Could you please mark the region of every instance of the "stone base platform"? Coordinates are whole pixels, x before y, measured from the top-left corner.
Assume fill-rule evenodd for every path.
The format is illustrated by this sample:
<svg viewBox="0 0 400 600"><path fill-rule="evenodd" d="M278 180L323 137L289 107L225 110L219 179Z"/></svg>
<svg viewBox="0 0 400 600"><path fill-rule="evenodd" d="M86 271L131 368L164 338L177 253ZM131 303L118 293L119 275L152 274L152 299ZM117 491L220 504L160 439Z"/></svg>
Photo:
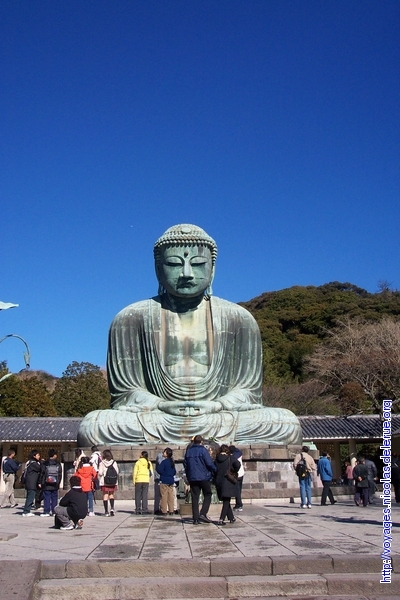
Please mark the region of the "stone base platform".
<svg viewBox="0 0 400 600"><path fill-rule="evenodd" d="M264 444L252 444L240 446L243 456L243 463L245 471L242 490L242 497L245 502L260 499L277 499L296 498L299 494L298 478L293 468L293 461L295 454L302 450L300 446L288 446ZM118 463L120 472L118 496L125 499L132 498L133 486L132 476L134 464L139 458L142 451L146 450L153 465L158 454L166 448L167 444L157 445L125 446L110 446L114 458ZM171 446L178 473L183 471L183 461L187 444L180 446ZM62 455L66 470L71 469L74 458L74 452L69 452ZM149 494L151 500L154 496L153 485L150 485ZM310 455L316 459L319 455L317 451L310 451ZM86 455L90 456L92 451L88 448L82 448Z"/></svg>

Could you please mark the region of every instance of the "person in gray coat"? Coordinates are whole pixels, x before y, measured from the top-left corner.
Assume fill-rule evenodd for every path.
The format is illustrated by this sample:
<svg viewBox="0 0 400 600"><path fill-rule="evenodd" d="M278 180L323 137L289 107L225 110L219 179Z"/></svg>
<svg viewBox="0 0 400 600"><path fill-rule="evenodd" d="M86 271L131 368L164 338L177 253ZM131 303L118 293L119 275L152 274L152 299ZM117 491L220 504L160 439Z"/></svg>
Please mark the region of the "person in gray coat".
<svg viewBox="0 0 400 600"><path fill-rule="evenodd" d="M232 497L236 498L238 490L238 482L232 483L226 476L227 472L231 469L236 473L238 473L240 469L240 462L230 453L230 449L226 444L222 444L217 455L215 463L217 470L215 478L215 483L218 497L223 503L220 515L220 520L218 521L218 525L225 525L225 518L227 517L230 523L234 523L236 519L235 519L230 502Z"/></svg>
<svg viewBox="0 0 400 600"><path fill-rule="evenodd" d="M376 464L369 458L365 458L365 464L367 468L368 472L368 477L369 499L369 504L373 504L373 500L375 492L375 483L378 479L378 476Z"/></svg>

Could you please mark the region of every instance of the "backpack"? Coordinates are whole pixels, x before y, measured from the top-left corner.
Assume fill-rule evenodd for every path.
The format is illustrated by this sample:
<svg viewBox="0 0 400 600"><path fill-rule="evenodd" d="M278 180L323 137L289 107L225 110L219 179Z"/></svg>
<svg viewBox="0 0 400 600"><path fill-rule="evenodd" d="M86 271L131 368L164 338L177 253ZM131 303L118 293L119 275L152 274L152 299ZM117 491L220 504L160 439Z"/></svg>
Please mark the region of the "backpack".
<svg viewBox="0 0 400 600"><path fill-rule="evenodd" d="M20 477L20 483L23 485L25 485L26 481L26 468L25 468L22 473Z"/></svg>
<svg viewBox="0 0 400 600"><path fill-rule="evenodd" d="M29 466L32 461L30 461L28 460L25 464L23 471L20 478L20 483L23 485L25 485L26 481L26 477L28 469Z"/></svg>
<svg viewBox="0 0 400 600"><path fill-rule="evenodd" d="M45 470L45 483L48 484L56 484L58 481L59 470L58 469L58 464L52 464L50 465L46 465Z"/></svg>
<svg viewBox="0 0 400 600"><path fill-rule="evenodd" d="M106 472L104 476L104 485L107 486L112 487L117 485L118 481L118 475L116 470L114 466L113 466L115 461L114 460L110 466L109 465Z"/></svg>
<svg viewBox="0 0 400 600"><path fill-rule="evenodd" d="M295 469L297 476L301 479L305 478L309 473L309 471L303 454L301 454L301 458L299 462L297 464Z"/></svg>

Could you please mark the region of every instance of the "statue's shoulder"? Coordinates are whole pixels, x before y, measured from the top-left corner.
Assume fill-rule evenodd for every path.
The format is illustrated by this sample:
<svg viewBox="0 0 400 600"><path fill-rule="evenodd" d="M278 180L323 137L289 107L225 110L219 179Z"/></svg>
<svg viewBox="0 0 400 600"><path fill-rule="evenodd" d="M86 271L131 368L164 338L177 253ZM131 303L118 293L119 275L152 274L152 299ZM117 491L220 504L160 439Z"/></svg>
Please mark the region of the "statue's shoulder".
<svg viewBox="0 0 400 600"><path fill-rule="evenodd" d="M211 306L216 308L227 315L232 317L238 319L252 323L256 324L255 319L249 311L243 307L235 303L231 302L227 300L212 296L211 301Z"/></svg>
<svg viewBox="0 0 400 600"><path fill-rule="evenodd" d="M141 320L146 316L160 303L158 297L152 298L133 303L127 306L117 313L113 321L113 324L120 323L124 321L130 321L134 320L137 321Z"/></svg>

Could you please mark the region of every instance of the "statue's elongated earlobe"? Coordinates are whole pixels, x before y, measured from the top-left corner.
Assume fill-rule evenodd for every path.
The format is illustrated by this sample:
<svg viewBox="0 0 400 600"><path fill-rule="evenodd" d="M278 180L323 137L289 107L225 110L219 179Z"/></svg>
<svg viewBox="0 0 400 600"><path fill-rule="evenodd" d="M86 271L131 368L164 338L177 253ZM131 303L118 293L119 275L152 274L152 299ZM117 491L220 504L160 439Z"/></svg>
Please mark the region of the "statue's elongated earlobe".
<svg viewBox="0 0 400 600"><path fill-rule="evenodd" d="M211 283L211 281L209 285L206 289L204 294L207 299L209 299L213 294L213 292Z"/></svg>

